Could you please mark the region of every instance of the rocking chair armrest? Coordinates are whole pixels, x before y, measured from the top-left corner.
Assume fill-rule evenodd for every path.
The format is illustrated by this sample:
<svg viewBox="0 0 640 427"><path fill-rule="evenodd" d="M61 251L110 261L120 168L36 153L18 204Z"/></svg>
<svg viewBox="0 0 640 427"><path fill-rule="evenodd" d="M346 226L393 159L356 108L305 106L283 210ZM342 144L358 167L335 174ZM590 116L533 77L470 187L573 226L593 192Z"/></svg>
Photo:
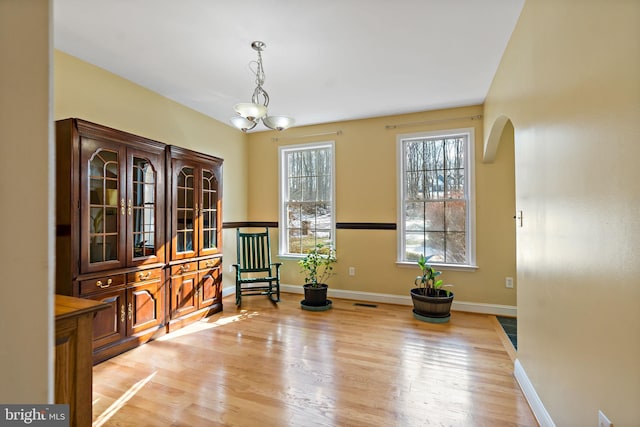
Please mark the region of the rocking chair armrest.
<svg viewBox="0 0 640 427"><path fill-rule="evenodd" d="M280 268L282 264L281 262L277 262L275 263L271 263L270 265L275 267L276 276L279 281L280 277Z"/></svg>
<svg viewBox="0 0 640 427"><path fill-rule="evenodd" d="M282 264L281 262L277 262L275 263L271 263L270 265L275 267L277 272L279 272L279 270Z"/></svg>

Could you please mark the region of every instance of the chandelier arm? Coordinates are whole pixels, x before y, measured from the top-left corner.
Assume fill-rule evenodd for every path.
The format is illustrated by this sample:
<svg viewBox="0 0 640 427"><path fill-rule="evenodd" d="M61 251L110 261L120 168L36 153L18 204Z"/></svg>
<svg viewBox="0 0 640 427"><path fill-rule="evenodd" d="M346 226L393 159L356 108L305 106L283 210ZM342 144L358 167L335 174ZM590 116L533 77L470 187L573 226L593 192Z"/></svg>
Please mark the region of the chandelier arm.
<svg viewBox="0 0 640 427"><path fill-rule="evenodd" d="M265 105L263 106L268 107L269 101L269 96L267 92L261 87L263 86L257 86L255 89L251 99L254 104ZM260 98L260 97L262 96L262 102Z"/></svg>

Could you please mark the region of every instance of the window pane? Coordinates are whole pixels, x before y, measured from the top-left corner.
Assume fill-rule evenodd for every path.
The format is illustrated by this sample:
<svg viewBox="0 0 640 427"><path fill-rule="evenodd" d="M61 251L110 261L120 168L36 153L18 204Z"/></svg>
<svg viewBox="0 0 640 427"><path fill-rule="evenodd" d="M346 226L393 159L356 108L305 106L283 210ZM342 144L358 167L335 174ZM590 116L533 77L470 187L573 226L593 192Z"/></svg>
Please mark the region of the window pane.
<svg viewBox="0 0 640 427"><path fill-rule="evenodd" d="M419 200L425 198L425 172L410 172L406 174L405 192L407 200Z"/></svg>
<svg viewBox="0 0 640 427"><path fill-rule="evenodd" d="M330 230L332 226L332 205L329 203L316 203L316 228L323 230Z"/></svg>
<svg viewBox="0 0 640 427"><path fill-rule="evenodd" d="M292 253L302 253L302 239L299 230L291 229L288 230L289 252Z"/></svg>
<svg viewBox="0 0 640 427"><path fill-rule="evenodd" d="M301 211L300 204L291 203L287 207L287 228L291 229L296 228L301 228Z"/></svg>
<svg viewBox="0 0 640 427"><path fill-rule="evenodd" d="M426 179L427 191L423 198L430 199L442 199L444 194L443 175L443 170L431 170L426 172Z"/></svg>
<svg viewBox="0 0 640 427"><path fill-rule="evenodd" d="M302 178L289 178L288 181L289 185L288 184L289 201L302 201Z"/></svg>
<svg viewBox="0 0 640 427"><path fill-rule="evenodd" d="M429 231L444 231L445 217L445 208L444 210L445 202L430 202L425 204L425 229Z"/></svg>
<svg viewBox="0 0 640 427"><path fill-rule="evenodd" d="M460 232L464 233L466 226L466 203L463 201L450 201L446 203L445 211L446 219L446 231L453 231Z"/></svg>
<svg viewBox="0 0 640 427"><path fill-rule="evenodd" d="M302 201L313 201L317 200L317 178L310 176L311 177L306 177L301 180L302 186Z"/></svg>
<svg viewBox="0 0 640 427"><path fill-rule="evenodd" d="M405 259L408 261L416 261L419 259L420 255L424 254L425 242L425 236L424 232L406 232L405 235Z"/></svg>
<svg viewBox="0 0 640 427"><path fill-rule="evenodd" d="M447 244L446 251L446 263L466 263L465 251L466 253L466 241L464 232L446 232L445 235Z"/></svg>
<svg viewBox="0 0 640 427"><path fill-rule="evenodd" d="M408 141L405 147L405 156L406 172L413 172L420 171L424 170L425 163L424 161L425 151L424 153L425 146L424 141Z"/></svg>
<svg viewBox="0 0 640 427"><path fill-rule="evenodd" d="M330 231L318 231L316 235L316 244L320 243L326 246L333 244L332 236Z"/></svg>
<svg viewBox="0 0 640 427"><path fill-rule="evenodd" d="M319 176L317 182L317 200L322 201L330 201L332 197L331 196L331 176L323 175L325 176Z"/></svg>
<svg viewBox="0 0 640 427"><path fill-rule="evenodd" d="M445 260L444 254L445 254L445 232L427 232L426 235L424 252L425 256L434 255L431 261L438 262L444 262Z"/></svg>
<svg viewBox="0 0 640 427"><path fill-rule="evenodd" d="M409 202L405 204L405 229L408 231L424 231L425 225L425 221L424 202Z"/></svg>
<svg viewBox="0 0 640 427"><path fill-rule="evenodd" d="M447 197L451 199L459 199L464 198L464 190L465 182L464 169L459 169L455 170L449 170L447 177Z"/></svg>
<svg viewBox="0 0 640 427"><path fill-rule="evenodd" d="M315 204L303 204L300 211L302 216L300 216L302 227L306 227L308 229L316 229L316 208Z"/></svg>

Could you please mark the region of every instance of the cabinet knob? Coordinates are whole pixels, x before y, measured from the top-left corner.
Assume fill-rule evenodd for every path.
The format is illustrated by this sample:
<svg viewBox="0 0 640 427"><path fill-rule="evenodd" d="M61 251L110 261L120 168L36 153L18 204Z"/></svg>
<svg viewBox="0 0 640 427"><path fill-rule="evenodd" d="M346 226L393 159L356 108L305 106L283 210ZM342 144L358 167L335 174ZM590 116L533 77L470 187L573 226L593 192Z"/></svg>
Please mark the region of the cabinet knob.
<svg viewBox="0 0 640 427"><path fill-rule="evenodd" d="M132 320L133 314L133 309L131 301L128 305L128 320Z"/></svg>
<svg viewBox="0 0 640 427"><path fill-rule="evenodd" d="M125 307L123 303L121 306L120 319L122 324L123 323L125 322Z"/></svg>
<svg viewBox="0 0 640 427"><path fill-rule="evenodd" d="M146 280L150 278L151 274L151 272L149 271L147 272L139 272L138 276L139 278L139 280Z"/></svg>
<svg viewBox="0 0 640 427"><path fill-rule="evenodd" d="M190 265L188 264L184 264L180 266L180 271L183 273L190 270Z"/></svg>
<svg viewBox="0 0 640 427"><path fill-rule="evenodd" d="M125 200L123 197L121 200L121 214L124 215L125 215Z"/></svg>

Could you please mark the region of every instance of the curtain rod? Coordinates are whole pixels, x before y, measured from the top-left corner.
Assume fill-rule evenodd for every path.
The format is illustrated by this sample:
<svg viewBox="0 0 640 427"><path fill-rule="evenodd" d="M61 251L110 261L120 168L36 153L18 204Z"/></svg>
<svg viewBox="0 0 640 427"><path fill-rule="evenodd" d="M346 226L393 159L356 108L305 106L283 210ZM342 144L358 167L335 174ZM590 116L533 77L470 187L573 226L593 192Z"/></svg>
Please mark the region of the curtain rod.
<svg viewBox="0 0 640 427"><path fill-rule="evenodd" d="M483 116L479 114L479 115L466 116L438 119L416 122L403 123L390 125L385 125L385 129L389 130L390 129L394 129L402 127L407 127L421 125L429 124L433 124L443 122L461 120L467 119L472 120L480 120Z"/></svg>
<svg viewBox="0 0 640 427"><path fill-rule="evenodd" d="M313 137L331 135L342 135L342 130L339 130L335 131L327 132L311 134L297 136L293 136L281 137L282 138L274 137L270 139L274 142L276 142L282 140L288 140L305 138L309 137Z"/></svg>

